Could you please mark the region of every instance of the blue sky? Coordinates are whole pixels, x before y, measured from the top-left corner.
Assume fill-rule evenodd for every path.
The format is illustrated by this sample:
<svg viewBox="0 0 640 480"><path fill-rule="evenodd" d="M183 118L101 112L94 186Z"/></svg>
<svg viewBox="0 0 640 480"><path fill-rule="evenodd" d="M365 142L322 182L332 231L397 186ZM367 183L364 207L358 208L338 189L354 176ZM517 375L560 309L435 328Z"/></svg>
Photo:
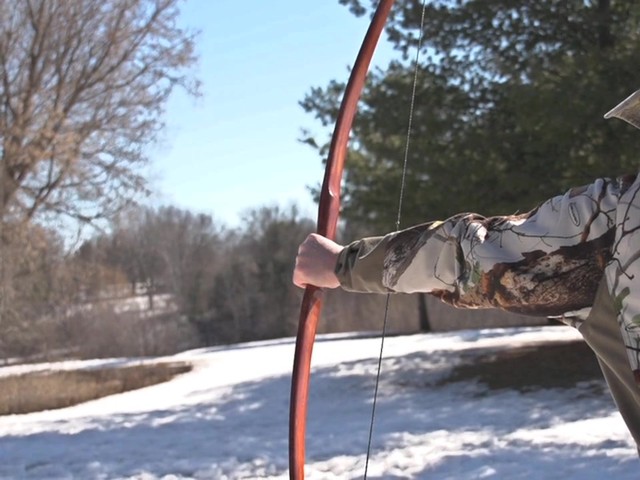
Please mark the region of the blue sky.
<svg viewBox="0 0 640 480"><path fill-rule="evenodd" d="M323 174L322 162L315 151L297 141L301 126L322 132L319 124L297 104L311 86L324 86L332 79L346 80L368 25L368 18L356 18L336 0L214 0L189 0L182 6L182 25L201 31L196 47L200 58L196 73L203 84L203 97L194 100L179 92L170 101L165 118L167 126L161 142L150 151L154 203L169 204L213 215L216 221L237 227L245 211L265 205L288 205L295 201L305 214L315 218L316 208L306 187L320 182ZM385 64L391 54L391 48L381 42L373 62Z"/></svg>

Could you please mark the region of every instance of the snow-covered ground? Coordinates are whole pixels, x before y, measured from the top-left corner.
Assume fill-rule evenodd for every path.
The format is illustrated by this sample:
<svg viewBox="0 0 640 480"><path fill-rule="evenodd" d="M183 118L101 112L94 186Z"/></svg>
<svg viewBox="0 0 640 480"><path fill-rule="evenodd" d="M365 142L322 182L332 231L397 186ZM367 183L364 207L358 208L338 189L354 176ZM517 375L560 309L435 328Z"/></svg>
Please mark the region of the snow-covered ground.
<svg viewBox="0 0 640 480"><path fill-rule="evenodd" d="M631 439L609 396L588 382L571 389L541 390L523 393L511 390L492 391L476 382L437 384L456 363L469 358L468 352L577 338L572 329L560 327L471 331L387 338L369 474L369 479L635 479L640 478L640 463ZM171 359L193 361L194 370L167 383L60 410L0 418L0 479L192 479L287 478L287 432L290 374L294 345L291 339L185 352ZM379 338L320 337L315 345L307 439L307 479L341 479L362 478Z"/></svg>

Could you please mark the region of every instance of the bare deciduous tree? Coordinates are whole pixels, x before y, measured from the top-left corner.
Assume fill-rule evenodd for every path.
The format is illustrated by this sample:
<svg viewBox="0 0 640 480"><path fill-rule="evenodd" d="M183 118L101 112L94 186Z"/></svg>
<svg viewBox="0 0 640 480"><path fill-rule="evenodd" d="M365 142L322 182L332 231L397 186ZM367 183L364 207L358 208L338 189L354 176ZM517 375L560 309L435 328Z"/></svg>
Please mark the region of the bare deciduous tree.
<svg viewBox="0 0 640 480"><path fill-rule="evenodd" d="M64 215L85 222L108 216L129 200L134 194L145 190L145 182L140 169L146 162L145 146L154 141L162 124L161 115L168 96L177 85L196 95L199 87L188 71L195 61L193 34L177 26L179 0L15 0L0 2L0 220L25 221L37 214Z"/></svg>

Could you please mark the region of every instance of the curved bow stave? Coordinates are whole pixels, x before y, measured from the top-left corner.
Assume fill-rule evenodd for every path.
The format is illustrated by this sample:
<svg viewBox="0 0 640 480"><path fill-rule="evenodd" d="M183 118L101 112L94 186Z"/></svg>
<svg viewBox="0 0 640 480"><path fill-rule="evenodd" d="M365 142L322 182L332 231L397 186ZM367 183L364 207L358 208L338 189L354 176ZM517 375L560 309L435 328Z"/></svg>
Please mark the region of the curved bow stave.
<svg viewBox="0 0 640 480"><path fill-rule="evenodd" d="M348 82L334 129L320 196L318 215L317 233L331 239L335 239L340 208L340 191L350 132L371 60L394 0L380 0L359 52ZM323 293L321 289L309 285L305 290L301 306L292 377L289 434L289 459L290 479L295 480L304 480L306 422L312 350L322 306Z"/></svg>

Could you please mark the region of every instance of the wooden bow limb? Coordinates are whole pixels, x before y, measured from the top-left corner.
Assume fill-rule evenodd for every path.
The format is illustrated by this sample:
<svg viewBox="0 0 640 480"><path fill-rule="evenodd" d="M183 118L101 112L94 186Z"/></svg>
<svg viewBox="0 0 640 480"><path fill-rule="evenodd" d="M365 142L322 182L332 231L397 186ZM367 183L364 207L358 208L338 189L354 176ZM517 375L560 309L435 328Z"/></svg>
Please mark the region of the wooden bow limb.
<svg viewBox="0 0 640 480"><path fill-rule="evenodd" d="M334 130L322 185L318 213L317 233L331 239L335 239L340 208L340 194L343 170L347 152L348 139L368 70L377 43L387 19L394 0L380 0L359 52L344 94ZM302 302L295 351L292 379L290 407L289 442L289 458L290 480L304 480L306 421L309 389L311 356L322 305L323 291L315 286L308 286L305 290Z"/></svg>

